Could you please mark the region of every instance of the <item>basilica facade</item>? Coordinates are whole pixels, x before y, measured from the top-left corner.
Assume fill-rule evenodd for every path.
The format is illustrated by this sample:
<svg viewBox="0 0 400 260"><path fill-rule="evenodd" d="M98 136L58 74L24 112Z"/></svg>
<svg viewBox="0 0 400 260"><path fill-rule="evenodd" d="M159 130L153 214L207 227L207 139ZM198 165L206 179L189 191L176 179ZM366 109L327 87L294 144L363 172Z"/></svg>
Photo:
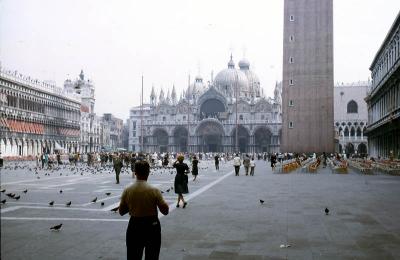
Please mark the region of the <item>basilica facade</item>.
<svg viewBox="0 0 400 260"><path fill-rule="evenodd" d="M166 95L163 90L157 95L153 88L150 97L150 102L141 106L134 107L130 110L129 125L129 151L155 152L235 152L239 151L243 153L264 152L279 152L282 121L281 84L277 82L274 92L274 98L265 97L258 77L250 68L250 63L245 58L239 62L239 68L235 68L235 64L231 55L228 67L220 72L205 85L201 76L197 76L194 81L178 96L174 87Z"/></svg>

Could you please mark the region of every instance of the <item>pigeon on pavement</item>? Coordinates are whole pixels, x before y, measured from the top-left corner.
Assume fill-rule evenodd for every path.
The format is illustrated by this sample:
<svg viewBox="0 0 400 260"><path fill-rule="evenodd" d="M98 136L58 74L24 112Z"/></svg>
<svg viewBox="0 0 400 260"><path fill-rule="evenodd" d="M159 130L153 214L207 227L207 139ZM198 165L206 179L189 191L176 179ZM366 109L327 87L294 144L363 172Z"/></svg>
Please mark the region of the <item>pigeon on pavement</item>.
<svg viewBox="0 0 400 260"><path fill-rule="evenodd" d="M54 205L54 201L52 201L48 203L50 204L48 205L53 206Z"/></svg>
<svg viewBox="0 0 400 260"><path fill-rule="evenodd" d="M119 206L116 207L112 209L111 210L111 211L116 212L119 210Z"/></svg>
<svg viewBox="0 0 400 260"><path fill-rule="evenodd" d="M13 193L7 193L6 195L9 197L14 198L15 196L15 194Z"/></svg>
<svg viewBox="0 0 400 260"><path fill-rule="evenodd" d="M265 201L261 199L259 200L262 205Z"/></svg>
<svg viewBox="0 0 400 260"><path fill-rule="evenodd" d="M50 228L50 230L59 231L61 228L63 224L62 223L58 225L56 225Z"/></svg>
<svg viewBox="0 0 400 260"><path fill-rule="evenodd" d="M70 201L66 203L66 207L67 205L68 207L73 203Z"/></svg>
<svg viewBox="0 0 400 260"><path fill-rule="evenodd" d="M97 197L95 197L91 202L95 203L97 201Z"/></svg>

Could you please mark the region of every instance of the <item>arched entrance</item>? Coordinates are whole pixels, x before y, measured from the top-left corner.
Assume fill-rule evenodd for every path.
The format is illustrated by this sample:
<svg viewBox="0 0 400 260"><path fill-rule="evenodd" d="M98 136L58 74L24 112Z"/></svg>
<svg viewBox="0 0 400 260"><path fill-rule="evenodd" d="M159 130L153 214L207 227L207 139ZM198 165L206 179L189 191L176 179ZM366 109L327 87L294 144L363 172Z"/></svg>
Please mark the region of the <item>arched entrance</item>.
<svg viewBox="0 0 400 260"><path fill-rule="evenodd" d="M270 130L268 128L264 127L259 127L254 133L255 152L257 153L266 152L270 152L269 145L270 147L271 142L272 134Z"/></svg>
<svg viewBox="0 0 400 260"><path fill-rule="evenodd" d="M355 152L354 145L352 143L347 143L346 146L345 151L347 155L355 154L353 153Z"/></svg>
<svg viewBox="0 0 400 260"><path fill-rule="evenodd" d="M176 147L176 152L187 152L188 138L188 132L186 128L181 126L176 128L175 128L173 136L174 136L174 143Z"/></svg>
<svg viewBox="0 0 400 260"><path fill-rule="evenodd" d="M365 143L360 143L358 146L358 154L362 155L366 155L367 153L367 147Z"/></svg>
<svg viewBox="0 0 400 260"><path fill-rule="evenodd" d="M198 139L199 151L204 152L223 152L222 142L222 138L224 135L224 131L222 126L218 121L214 120L206 120L208 121L203 121L198 127L196 131L196 134Z"/></svg>
<svg viewBox="0 0 400 260"><path fill-rule="evenodd" d="M244 127L240 125L238 127L238 148L239 152L244 153L250 152L249 151L248 147L250 143L250 136L247 129ZM233 146L233 151L237 152L236 151L236 128L234 128L232 132L231 138L231 142Z"/></svg>
<svg viewBox="0 0 400 260"><path fill-rule="evenodd" d="M202 120L208 118L214 118L219 119L221 115L221 112L225 112L225 107L223 103L220 100L216 99L208 99L201 105L200 110L200 120Z"/></svg>
<svg viewBox="0 0 400 260"><path fill-rule="evenodd" d="M153 139L154 143L153 144L157 145L159 148L159 152L167 152L168 148L168 133L163 129L156 129L153 134Z"/></svg>

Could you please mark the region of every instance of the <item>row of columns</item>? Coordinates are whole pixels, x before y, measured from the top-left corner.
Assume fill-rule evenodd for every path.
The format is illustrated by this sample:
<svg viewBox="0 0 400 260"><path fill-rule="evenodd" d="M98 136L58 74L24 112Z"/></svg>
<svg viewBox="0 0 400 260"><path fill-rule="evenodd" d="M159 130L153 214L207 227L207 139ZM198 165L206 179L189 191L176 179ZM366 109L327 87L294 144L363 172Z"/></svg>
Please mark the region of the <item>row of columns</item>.
<svg viewBox="0 0 400 260"><path fill-rule="evenodd" d="M160 147L167 147L167 152L181 152L180 145L175 142L176 136L168 136L168 143L162 144L158 144L156 135L147 137L147 141L144 145L144 152L160 152ZM202 152L203 149L202 138L201 136L190 136L188 145L186 147L189 152ZM223 136L221 141L222 152L235 152L235 137L229 136ZM279 147L280 145L279 136L271 136L271 141L269 145L269 152L279 152ZM257 150L258 146L255 139L255 136L247 136L249 143L246 145L248 152L262 152ZM243 138L242 136L238 138Z"/></svg>
<svg viewBox="0 0 400 260"><path fill-rule="evenodd" d="M70 153L79 151L79 144L76 142L70 141L65 141L31 140L8 138L4 139L0 139L0 151L3 157L12 156L35 156L39 155L43 153L43 151L47 151L52 155L55 151L55 142L57 142L61 147L65 149L64 151Z"/></svg>

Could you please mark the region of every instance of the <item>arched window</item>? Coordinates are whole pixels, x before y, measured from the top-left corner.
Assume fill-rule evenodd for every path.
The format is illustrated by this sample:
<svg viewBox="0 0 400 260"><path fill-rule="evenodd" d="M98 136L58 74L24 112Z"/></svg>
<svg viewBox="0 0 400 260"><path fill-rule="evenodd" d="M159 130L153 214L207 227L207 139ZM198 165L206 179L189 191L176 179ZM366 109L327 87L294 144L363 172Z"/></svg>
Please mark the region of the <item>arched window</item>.
<svg viewBox="0 0 400 260"><path fill-rule="evenodd" d="M353 100L351 100L347 105L347 113L358 113L358 107L357 103Z"/></svg>
<svg viewBox="0 0 400 260"><path fill-rule="evenodd" d="M344 131L344 136L347 137L349 136L349 131L347 127L346 127Z"/></svg>

